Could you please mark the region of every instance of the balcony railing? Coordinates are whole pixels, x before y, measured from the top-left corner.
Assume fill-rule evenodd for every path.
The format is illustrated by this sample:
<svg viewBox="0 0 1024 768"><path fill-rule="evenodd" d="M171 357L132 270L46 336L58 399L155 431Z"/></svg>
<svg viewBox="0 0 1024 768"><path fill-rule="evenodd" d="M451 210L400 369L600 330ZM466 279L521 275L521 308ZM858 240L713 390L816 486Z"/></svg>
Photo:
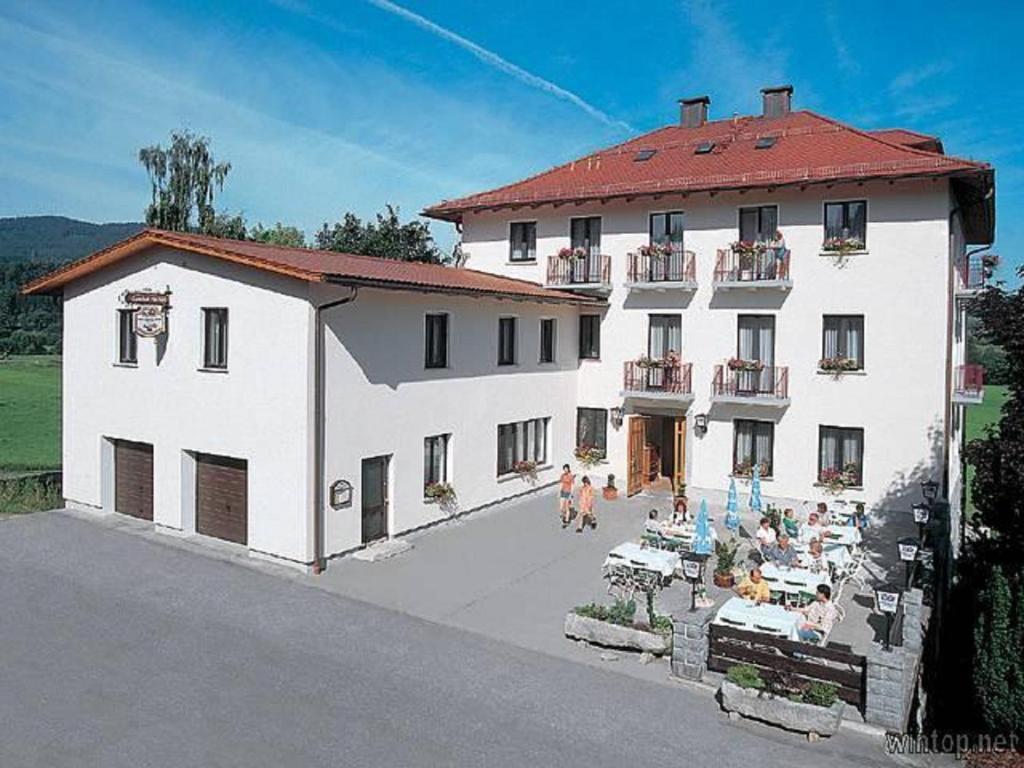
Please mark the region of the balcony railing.
<svg viewBox="0 0 1024 768"><path fill-rule="evenodd" d="M788 250L765 247L758 247L752 250L742 250L730 248L718 250L713 280L718 287L756 287L760 286L781 287L790 287L790 254Z"/></svg>
<svg viewBox="0 0 1024 768"><path fill-rule="evenodd" d="M954 401L963 404L977 404L983 402L984 396L984 369L981 365L973 364L958 365L955 371L953 397Z"/></svg>
<svg viewBox="0 0 1024 768"><path fill-rule="evenodd" d="M716 366L712 386L712 399L723 400L784 403L789 402L788 385L788 367L778 366L767 366L757 369L735 369L726 364Z"/></svg>
<svg viewBox="0 0 1024 768"><path fill-rule="evenodd" d="M973 294L984 288L991 269L986 266L981 256L963 257L957 262L956 267L958 278L957 292L964 294Z"/></svg>
<svg viewBox="0 0 1024 768"><path fill-rule="evenodd" d="M632 395L645 394L667 399L688 397L692 395L692 364L677 362L659 365L642 365L635 361L627 361L624 365L623 395Z"/></svg>
<svg viewBox="0 0 1024 768"><path fill-rule="evenodd" d="M655 287L668 283L696 285L696 263L695 254L691 251L674 251L664 255L653 255L638 253L629 253L628 274L628 282L636 287L649 286Z"/></svg>
<svg viewBox="0 0 1024 768"><path fill-rule="evenodd" d="M557 255L549 256L547 268L547 285L557 287L593 287L598 288L610 286L610 256L598 254L590 254L581 256L562 257Z"/></svg>

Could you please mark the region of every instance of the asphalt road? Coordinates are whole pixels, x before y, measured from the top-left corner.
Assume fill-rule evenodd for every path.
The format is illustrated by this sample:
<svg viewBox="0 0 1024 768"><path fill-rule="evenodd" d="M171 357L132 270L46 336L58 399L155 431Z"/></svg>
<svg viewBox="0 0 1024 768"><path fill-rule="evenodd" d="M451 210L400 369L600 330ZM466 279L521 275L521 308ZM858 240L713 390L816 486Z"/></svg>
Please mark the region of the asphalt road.
<svg viewBox="0 0 1024 768"><path fill-rule="evenodd" d="M284 578L59 513L0 520L0 764L3 768L257 766L598 766L661 765L770 767L874 765L887 763L877 742L850 732L813 744L762 726L729 722L707 695L679 686L651 683L535 652L342 597Z"/></svg>

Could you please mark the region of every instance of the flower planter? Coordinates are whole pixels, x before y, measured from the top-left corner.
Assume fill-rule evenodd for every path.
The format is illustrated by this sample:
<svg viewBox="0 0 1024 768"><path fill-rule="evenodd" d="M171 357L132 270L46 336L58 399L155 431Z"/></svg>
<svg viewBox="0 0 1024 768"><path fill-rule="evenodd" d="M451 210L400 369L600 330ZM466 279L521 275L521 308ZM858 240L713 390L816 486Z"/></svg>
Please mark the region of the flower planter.
<svg viewBox="0 0 1024 768"><path fill-rule="evenodd" d="M659 656L671 651L671 636L607 622L578 615L574 612L569 612L565 618L564 634L568 637L605 647L628 649L644 652Z"/></svg>
<svg viewBox="0 0 1024 768"><path fill-rule="evenodd" d="M831 736L839 730L845 705L843 701L837 701L828 708L778 697L760 690L741 687L724 679L719 689L720 704L727 712L758 720L793 731L819 736Z"/></svg>
<svg viewBox="0 0 1024 768"><path fill-rule="evenodd" d="M735 576L731 572L723 574L717 572L713 574L713 582L717 587L725 589L730 589L734 587L735 583Z"/></svg>

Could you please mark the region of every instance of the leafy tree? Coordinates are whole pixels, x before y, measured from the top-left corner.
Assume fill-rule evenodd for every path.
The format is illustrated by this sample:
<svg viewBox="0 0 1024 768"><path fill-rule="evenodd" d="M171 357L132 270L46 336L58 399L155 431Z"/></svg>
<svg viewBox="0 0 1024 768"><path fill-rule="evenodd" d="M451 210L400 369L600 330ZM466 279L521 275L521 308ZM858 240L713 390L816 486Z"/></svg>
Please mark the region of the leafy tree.
<svg viewBox="0 0 1024 768"><path fill-rule="evenodd" d="M283 246L301 248L306 246L304 233L296 227L283 225L278 221L273 228L265 228L262 224L258 224L249 231L249 240Z"/></svg>
<svg viewBox="0 0 1024 768"><path fill-rule="evenodd" d="M1024 733L1024 662L1022 658L1022 629L1020 580L1012 587L1000 566L992 568L989 580L980 597L979 610L974 632L974 689L983 724L993 733Z"/></svg>
<svg viewBox="0 0 1024 768"><path fill-rule="evenodd" d="M398 209L388 204L385 212L376 214L376 222L364 222L353 213L346 213L341 221L331 225L325 223L315 237L317 247L323 250L366 255L396 260L445 264L451 260L435 245L427 223L414 220L401 224Z"/></svg>
<svg viewBox="0 0 1024 768"><path fill-rule="evenodd" d="M148 225L171 231L213 233L217 220L214 205L215 194L221 190L232 165L227 162L217 163L210 150L209 138L193 135L189 130L172 132L170 146L166 149L158 144L139 150L138 159L148 173L152 189L152 200L146 211L146 221Z"/></svg>
<svg viewBox="0 0 1024 768"><path fill-rule="evenodd" d="M1006 367L1006 353L1000 345L986 341L979 337L980 321L977 317L969 316L967 326L967 358L968 362L982 365L985 370L985 380L987 384L1002 385L1008 383Z"/></svg>

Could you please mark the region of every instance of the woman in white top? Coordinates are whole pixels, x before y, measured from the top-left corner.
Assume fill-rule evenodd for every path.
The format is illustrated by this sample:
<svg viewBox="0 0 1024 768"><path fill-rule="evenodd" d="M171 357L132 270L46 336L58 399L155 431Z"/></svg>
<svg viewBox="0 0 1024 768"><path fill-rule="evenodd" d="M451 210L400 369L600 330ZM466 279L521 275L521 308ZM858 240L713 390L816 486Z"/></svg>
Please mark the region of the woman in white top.
<svg viewBox="0 0 1024 768"><path fill-rule="evenodd" d="M776 532L770 525L770 521L768 517L762 517L758 528L755 535L762 553L763 554L769 550L775 545L777 538Z"/></svg>

